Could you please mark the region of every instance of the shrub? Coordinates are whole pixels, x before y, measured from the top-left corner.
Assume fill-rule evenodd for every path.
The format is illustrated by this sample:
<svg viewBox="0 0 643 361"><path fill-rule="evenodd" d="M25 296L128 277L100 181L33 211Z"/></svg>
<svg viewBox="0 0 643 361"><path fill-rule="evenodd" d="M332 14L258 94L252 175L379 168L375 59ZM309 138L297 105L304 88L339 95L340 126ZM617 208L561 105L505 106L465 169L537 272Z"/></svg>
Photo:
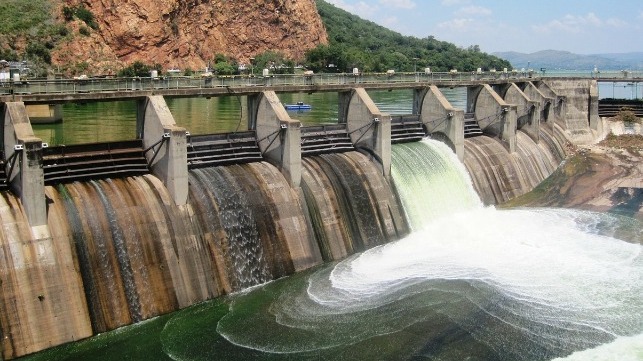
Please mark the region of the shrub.
<svg viewBox="0 0 643 361"><path fill-rule="evenodd" d="M18 61L19 59L18 55L15 50L11 49L8 49L0 48L0 59L8 61Z"/></svg>
<svg viewBox="0 0 643 361"><path fill-rule="evenodd" d="M86 25L95 30L98 29L98 25L95 20L93 13L81 5L80 5L75 8L75 13L76 17L85 23Z"/></svg>
<svg viewBox="0 0 643 361"><path fill-rule="evenodd" d="M26 52L28 57L36 58L41 60L47 64L51 64L51 55L49 50L44 44L37 42L32 42L27 45Z"/></svg>
<svg viewBox="0 0 643 361"><path fill-rule="evenodd" d="M63 16L66 21L71 21L73 18L75 13L75 9L73 7L63 6L62 10Z"/></svg>
<svg viewBox="0 0 643 361"><path fill-rule="evenodd" d="M84 36L88 36L90 35L90 31L88 27L84 26L81 26L79 29L79 33Z"/></svg>
<svg viewBox="0 0 643 361"><path fill-rule="evenodd" d="M150 65L144 63L140 61L135 61L135 62L124 68L119 71L117 75L121 77L150 77L151 73L151 70L156 70L160 72L162 68L160 64L156 64Z"/></svg>
<svg viewBox="0 0 643 361"><path fill-rule="evenodd" d="M71 21L75 17L84 22L88 26L96 31L98 29L98 25L92 12L90 11L81 4L79 6L73 7L64 6L62 9L64 19L67 21Z"/></svg>
<svg viewBox="0 0 643 361"><path fill-rule="evenodd" d="M617 121L630 122L628 123L636 122L640 122L640 120L636 115L632 109L627 107L623 107L615 117Z"/></svg>

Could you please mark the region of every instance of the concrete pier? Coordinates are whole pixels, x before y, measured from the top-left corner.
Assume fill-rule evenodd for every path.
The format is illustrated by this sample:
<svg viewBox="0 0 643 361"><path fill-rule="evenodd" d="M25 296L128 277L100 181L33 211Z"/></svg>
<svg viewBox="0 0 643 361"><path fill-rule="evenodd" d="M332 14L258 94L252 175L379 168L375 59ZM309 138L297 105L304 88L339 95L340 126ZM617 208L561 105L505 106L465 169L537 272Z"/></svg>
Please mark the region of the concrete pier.
<svg viewBox="0 0 643 361"><path fill-rule="evenodd" d="M177 205L186 205L188 195L188 171L187 162L186 129L177 126L173 117L163 97L159 96L149 96L138 101L137 126L138 137L142 139L144 148L148 150L145 155L151 167L152 173L162 180L172 196Z"/></svg>
<svg viewBox="0 0 643 361"><path fill-rule="evenodd" d="M355 147L359 149L366 149L371 155L375 157L381 168L382 174L386 177L390 176L391 158L391 116L380 111L366 92L365 88L357 88L349 93L343 93L340 97L340 122L346 122L348 132Z"/></svg>
<svg viewBox="0 0 643 361"><path fill-rule="evenodd" d="M301 180L301 122L291 119L274 91L267 91L248 97L248 107L250 115L249 123L256 128L256 135L260 149L266 159L280 169L292 187L299 187Z"/></svg>
<svg viewBox="0 0 643 361"><path fill-rule="evenodd" d="M438 139L444 138L446 142L450 145L460 160L462 161L464 157L464 110L454 108L444 96L437 86L433 86L415 92L415 98L419 100L414 102L414 107L416 106L420 109L413 112L420 115L420 119L429 134L442 134L442 137L438 136Z"/></svg>
<svg viewBox="0 0 643 361"><path fill-rule="evenodd" d="M47 224L46 208L44 192L44 178L42 162L42 141L34 135L24 103L20 102L5 103L3 116L4 130L4 153L8 161L10 172L8 180L10 187L20 198L31 227Z"/></svg>
<svg viewBox="0 0 643 361"><path fill-rule="evenodd" d="M531 99L514 83L508 86L504 95L504 99L507 103L517 105L517 128L525 132L536 142L538 142L540 137L540 103Z"/></svg>
<svg viewBox="0 0 643 361"><path fill-rule="evenodd" d="M480 87L468 88L469 92L468 101L471 101L470 108L474 113L480 127L484 133L497 137L502 140L503 145L511 152L515 152L516 140L517 118L517 106L506 102L499 94L494 91L490 85L486 84Z"/></svg>
<svg viewBox="0 0 643 361"><path fill-rule="evenodd" d="M547 96L542 92L531 82L527 82L524 87L523 92L531 99L539 103L539 110L538 108L540 126L547 126L551 129L553 128L554 120L553 121L554 114L553 114L556 101L555 96L551 97Z"/></svg>

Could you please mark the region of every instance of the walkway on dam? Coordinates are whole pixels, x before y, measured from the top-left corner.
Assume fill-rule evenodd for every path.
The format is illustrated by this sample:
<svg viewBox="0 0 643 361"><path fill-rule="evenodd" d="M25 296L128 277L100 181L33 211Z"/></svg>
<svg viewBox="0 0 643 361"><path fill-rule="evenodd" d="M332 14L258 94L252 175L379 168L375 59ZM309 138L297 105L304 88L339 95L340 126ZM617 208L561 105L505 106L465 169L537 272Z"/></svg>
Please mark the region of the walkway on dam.
<svg viewBox="0 0 643 361"><path fill-rule="evenodd" d="M628 72L576 73L572 76L553 73L539 73L531 71L512 71L486 72L479 71L475 72L358 73L354 74L340 73L336 74L286 75L248 76L190 76L131 78L87 78L79 79L3 81L0 85L0 102L20 101L30 104L50 104L83 101L108 101L138 98L153 95L160 95L168 97L181 97L235 95L246 95L264 91L274 91L278 93L295 92L332 92L345 91L357 87L368 89L398 89L419 88L435 85L441 87L462 87L486 84L505 84L523 81L537 81L545 79L594 79L599 82L643 82L643 72Z"/></svg>

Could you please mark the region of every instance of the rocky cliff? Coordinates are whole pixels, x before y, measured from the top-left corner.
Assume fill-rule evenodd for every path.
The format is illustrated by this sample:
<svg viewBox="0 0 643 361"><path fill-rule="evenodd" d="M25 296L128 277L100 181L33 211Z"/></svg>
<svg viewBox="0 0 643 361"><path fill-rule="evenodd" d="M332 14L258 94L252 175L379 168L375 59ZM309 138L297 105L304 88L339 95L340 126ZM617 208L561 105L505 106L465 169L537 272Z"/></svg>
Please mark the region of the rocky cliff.
<svg viewBox="0 0 643 361"><path fill-rule="evenodd" d="M72 20L68 25L74 35L53 50L53 62L71 69L88 66L95 72L112 72L124 65L139 60L147 64L158 63L165 68L186 68L203 69L218 52L236 59L241 63L247 63L250 57L269 50L280 52L290 59L302 59L306 50L328 42L326 31L318 14L314 0L110 0L63 0L59 6L61 15L63 6L72 7L81 5L93 13L98 29L89 29L79 20Z"/></svg>

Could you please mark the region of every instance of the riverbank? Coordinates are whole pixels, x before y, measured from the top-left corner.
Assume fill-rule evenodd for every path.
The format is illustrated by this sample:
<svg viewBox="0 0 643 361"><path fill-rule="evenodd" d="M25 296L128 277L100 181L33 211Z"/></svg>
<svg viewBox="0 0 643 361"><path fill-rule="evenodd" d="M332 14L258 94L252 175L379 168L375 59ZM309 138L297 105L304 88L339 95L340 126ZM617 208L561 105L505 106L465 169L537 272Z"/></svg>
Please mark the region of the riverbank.
<svg viewBox="0 0 643 361"><path fill-rule="evenodd" d="M643 134L640 123L632 126L626 126L621 122L606 121L604 123L609 132L598 144L573 148L572 154L552 175L531 192L502 205L501 207L527 206L562 207L614 213L630 216L643 221Z"/></svg>

